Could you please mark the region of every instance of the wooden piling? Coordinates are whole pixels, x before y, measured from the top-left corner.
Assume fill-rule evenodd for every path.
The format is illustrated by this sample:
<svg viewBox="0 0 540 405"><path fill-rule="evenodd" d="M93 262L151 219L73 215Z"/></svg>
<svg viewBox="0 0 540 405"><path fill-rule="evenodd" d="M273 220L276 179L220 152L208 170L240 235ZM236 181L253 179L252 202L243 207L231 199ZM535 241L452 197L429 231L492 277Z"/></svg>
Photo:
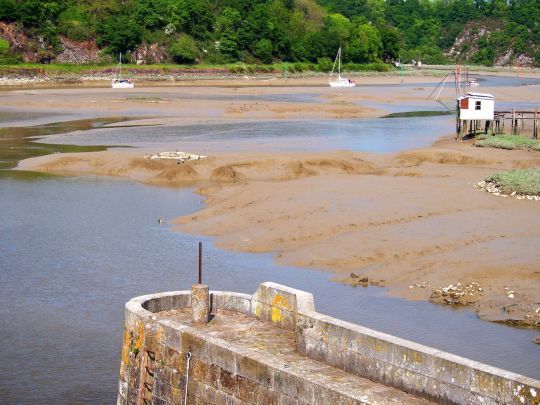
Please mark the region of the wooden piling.
<svg viewBox="0 0 540 405"><path fill-rule="evenodd" d="M538 127L537 119L538 117L538 109L536 108L534 112L533 119L532 117L533 122L533 126L532 133L533 139L537 139Z"/></svg>

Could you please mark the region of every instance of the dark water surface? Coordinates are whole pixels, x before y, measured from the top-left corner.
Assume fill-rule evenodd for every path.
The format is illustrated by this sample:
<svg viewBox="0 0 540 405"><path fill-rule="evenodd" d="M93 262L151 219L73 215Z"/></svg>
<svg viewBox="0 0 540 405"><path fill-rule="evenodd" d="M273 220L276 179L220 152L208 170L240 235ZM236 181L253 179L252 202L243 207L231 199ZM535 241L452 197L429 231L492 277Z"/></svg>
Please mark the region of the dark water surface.
<svg viewBox="0 0 540 405"><path fill-rule="evenodd" d="M137 295L177 289L187 289L196 279L197 260L196 255L197 238L171 232L166 225L159 225L156 220L162 215L166 220L197 210L203 201L189 190L171 190L115 180L91 178L58 178L45 180L21 181L0 178L0 348L0 403L113 403L116 393L125 301ZM472 312L454 310L422 302L411 302L387 297L382 288L355 288L331 282L327 273L292 267L276 266L268 254L248 254L228 252L213 247L210 239L204 239L204 277L212 289L231 290L252 293L261 282L270 280L313 292L318 310L340 318L534 377L540 377L538 358L540 347L530 342L537 333L479 321Z"/></svg>

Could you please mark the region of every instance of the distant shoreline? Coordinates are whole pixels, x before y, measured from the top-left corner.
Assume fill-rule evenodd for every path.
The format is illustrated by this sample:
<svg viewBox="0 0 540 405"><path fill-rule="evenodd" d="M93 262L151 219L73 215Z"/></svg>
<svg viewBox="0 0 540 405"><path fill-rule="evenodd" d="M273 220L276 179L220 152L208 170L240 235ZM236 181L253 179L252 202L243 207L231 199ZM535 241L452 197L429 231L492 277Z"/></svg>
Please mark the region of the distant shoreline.
<svg viewBox="0 0 540 405"><path fill-rule="evenodd" d="M213 85L217 83L228 82L232 85L250 85L273 86L312 84L318 82L325 84L328 72L307 70L300 72L284 72L282 65L218 65L214 66L148 65L125 65L125 75L132 78L141 85L149 84L153 86L188 85ZM115 72L115 67L110 65L71 65L53 64L49 65L33 64L23 64L19 65L0 65L0 87L55 86L107 87ZM407 65L403 78L407 82L418 82L420 78L424 81L438 81L455 69L455 65L425 65L420 70ZM401 72L396 69L385 72L377 71L365 71L347 72L346 75L359 83L365 82L373 83L372 78L386 78L401 79ZM516 74L512 68L492 68L480 66L469 66L470 75L487 75L508 76ZM539 77L540 68L520 69L520 77Z"/></svg>

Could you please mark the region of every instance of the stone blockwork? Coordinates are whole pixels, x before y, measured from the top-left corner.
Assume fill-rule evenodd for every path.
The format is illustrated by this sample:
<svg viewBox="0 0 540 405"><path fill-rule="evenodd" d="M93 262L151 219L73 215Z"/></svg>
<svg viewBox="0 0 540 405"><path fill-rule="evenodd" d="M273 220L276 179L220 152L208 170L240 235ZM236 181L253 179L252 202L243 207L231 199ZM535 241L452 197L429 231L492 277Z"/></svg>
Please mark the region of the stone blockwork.
<svg viewBox="0 0 540 405"><path fill-rule="evenodd" d="M268 282L261 284L253 296L237 293L212 291L210 295L212 318L208 324L192 323L190 290L138 297L126 303L126 319L121 361L118 404L183 404L187 386L187 404L297 404L424 403L431 401L448 403L521 404L540 404L540 381L512 373L332 318L316 312L311 294Z"/></svg>

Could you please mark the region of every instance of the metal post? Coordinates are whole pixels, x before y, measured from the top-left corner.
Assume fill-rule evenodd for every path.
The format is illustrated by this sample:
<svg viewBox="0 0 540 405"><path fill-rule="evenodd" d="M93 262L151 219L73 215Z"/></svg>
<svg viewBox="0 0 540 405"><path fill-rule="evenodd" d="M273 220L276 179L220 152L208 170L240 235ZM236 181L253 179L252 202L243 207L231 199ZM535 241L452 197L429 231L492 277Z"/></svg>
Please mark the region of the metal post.
<svg viewBox="0 0 540 405"><path fill-rule="evenodd" d="M199 241L198 246L199 250L198 263L198 284L202 284L202 243L203 242Z"/></svg>

